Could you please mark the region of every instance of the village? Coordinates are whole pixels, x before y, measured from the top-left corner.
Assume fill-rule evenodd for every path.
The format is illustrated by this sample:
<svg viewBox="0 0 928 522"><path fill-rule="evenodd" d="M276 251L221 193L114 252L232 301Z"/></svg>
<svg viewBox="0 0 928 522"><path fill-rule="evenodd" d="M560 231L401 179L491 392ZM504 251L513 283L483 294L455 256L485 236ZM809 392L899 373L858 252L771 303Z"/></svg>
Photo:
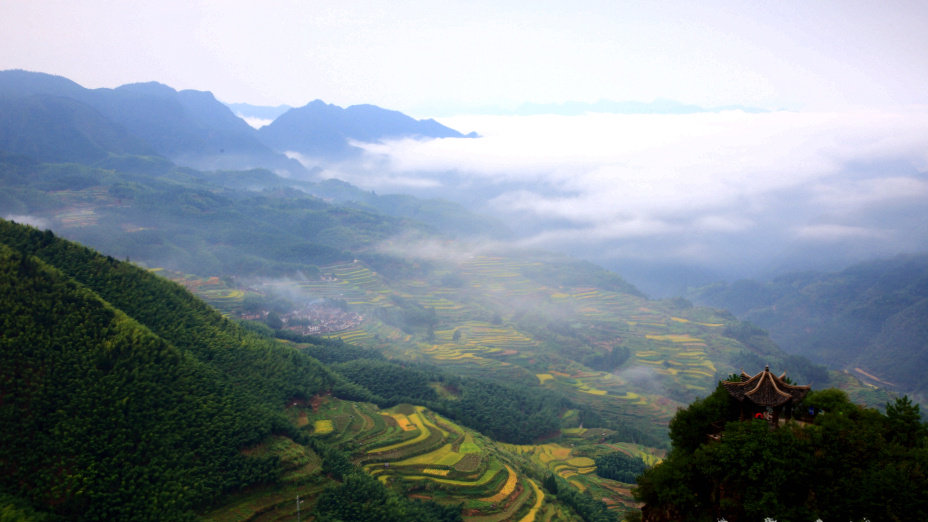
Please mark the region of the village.
<svg viewBox="0 0 928 522"><path fill-rule="evenodd" d="M287 313L281 314L266 310L241 315L243 319L261 321L276 329L283 329L293 331L302 335L318 335L347 330L359 326L364 319L363 315L349 311L335 303L323 299Z"/></svg>

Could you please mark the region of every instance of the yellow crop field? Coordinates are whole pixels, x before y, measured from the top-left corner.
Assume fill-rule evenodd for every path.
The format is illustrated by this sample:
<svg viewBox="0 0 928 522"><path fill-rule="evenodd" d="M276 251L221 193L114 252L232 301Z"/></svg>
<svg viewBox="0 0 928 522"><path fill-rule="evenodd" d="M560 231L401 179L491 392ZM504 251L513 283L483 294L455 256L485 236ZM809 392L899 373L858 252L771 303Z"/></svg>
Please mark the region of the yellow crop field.
<svg viewBox="0 0 928 522"><path fill-rule="evenodd" d="M535 503L529 511L519 522L534 522L538 512L542 505L545 497L544 493L536 484L533 480L529 479L528 481L535 493L536 497Z"/></svg>
<svg viewBox="0 0 928 522"><path fill-rule="evenodd" d="M393 464L396 466L404 466L430 464L437 465L442 464L445 459L449 457L453 459L449 465L454 463L460 458L460 454L453 452L450 443L442 446L438 449L434 451L402 460Z"/></svg>
<svg viewBox="0 0 928 522"><path fill-rule="evenodd" d="M399 413L388 413L385 415L392 417L397 423L400 428L405 431L411 431L417 429L417 428L410 420L405 414Z"/></svg>
<svg viewBox="0 0 928 522"><path fill-rule="evenodd" d="M645 337L650 340L667 341L675 343L700 343L704 342L702 339L694 337L688 334L672 334L652 335L650 334Z"/></svg>
<svg viewBox="0 0 928 522"><path fill-rule="evenodd" d="M450 471L449 469L445 469L425 468L423 470L423 474L441 476L443 477L448 475Z"/></svg>
<svg viewBox="0 0 928 522"><path fill-rule="evenodd" d="M566 460L569 456L571 449L556 444L550 443L534 447L536 447L542 451L538 455L542 463L546 463L557 460Z"/></svg>
<svg viewBox="0 0 928 522"><path fill-rule="evenodd" d="M314 421L314 433L321 435L329 434L334 431L334 426L332 420L326 419L323 419Z"/></svg>
<svg viewBox="0 0 928 522"><path fill-rule="evenodd" d="M681 371L682 373L692 375L696 375L700 377L709 378L714 377L715 373L714 369L710 371L709 369L704 369L700 367L694 368L687 368Z"/></svg>
<svg viewBox="0 0 928 522"><path fill-rule="evenodd" d="M508 473L508 477L506 482L500 490L495 494L491 496L478 499L480 500L493 503L497 503L507 498L515 489L518 482L518 476L507 463L505 467Z"/></svg>
<svg viewBox="0 0 928 522"><path fill-rule="evenodd" d="M593 459L586 457L573 457L568 460L567 463L572 466L580 468L594 466L594 462Z"/></svg>
<svg viewBox="0 0 928 522"><path fill-rule="evenodd" d="M704 357L705 353L702 351L688 351L686 352L681 352L677 354L677 357L685 358L696 357Z"/></svg>
<svg viewBox="0 0 928 522"><path fill-rule="evenodd" d="M497 460L493 459L487 469L476 481L472 481L451 479L440 479L438 478L432 479L436 482L452 485L467 486L480 486L487 483L502 469L501 465ZM410 480L421 480L425 478L420 476L412 476L407 478Z"/></svg>
<svg viewBox="0 0 928 522"><path fill-rule="evenodd" d="M405 441L385 446L372 449L368 451L369 454L382 453L410 445L417 444L423 441L429 437L430 432L421 419L419 412L408 416L409 420L419 428L420 432L417 436L412 439ZM417 407L417 410L421 411L422 407Z"/></svg>
<svg viewBox="0 0 928 522"><path fill-rule="evenodd" d="M554 379L553 375L546 373L540 373L535 375L539 379L540 383L540 384L544 384L546 381Z"/></svg>

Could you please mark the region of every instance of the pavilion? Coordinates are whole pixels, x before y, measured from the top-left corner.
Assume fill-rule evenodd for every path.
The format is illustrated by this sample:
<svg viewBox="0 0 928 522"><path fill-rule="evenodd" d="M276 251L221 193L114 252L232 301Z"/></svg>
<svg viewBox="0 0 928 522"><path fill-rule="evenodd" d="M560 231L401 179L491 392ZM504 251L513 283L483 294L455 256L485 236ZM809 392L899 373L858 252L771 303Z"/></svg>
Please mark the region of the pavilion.
<svg viewBox="0 0 928 522"><path fill-rule="evenodd" d="M772 427L777 425L782 414L785 419L790 419L792 415L792 408L806 396L810 390L810 386L798 386L787 383L785 373L778 377L771 373L768 365L765 370L753 376L748 375L742 371L741 380L737 381L722 381L723 385L733 398L737 399L741 406L741 420L752 418L762 418L767 420Z"/></svg>

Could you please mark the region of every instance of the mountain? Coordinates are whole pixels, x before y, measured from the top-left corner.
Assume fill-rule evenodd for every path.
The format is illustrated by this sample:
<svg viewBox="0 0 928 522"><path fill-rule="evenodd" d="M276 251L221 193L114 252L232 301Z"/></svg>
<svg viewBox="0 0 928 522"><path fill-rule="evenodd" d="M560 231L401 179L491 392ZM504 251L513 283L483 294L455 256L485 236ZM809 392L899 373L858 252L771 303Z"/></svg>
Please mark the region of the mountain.
<svg viewBox="0 0 928 522"><path fill-rule="evenodd" d="M147 155L155 153L153 148L142 140L131 135L125 128L111 120L92 107L72 98L50 95L30 95L16 98L0 97L0 149L16 154L26 155L52 162L94 162L105 158L110 154L124 154Z"/></svg>
<svg viewBox="0 0 928 522"><path fill-rule="evenodd" d="M268 148L257 139L253 129L207 92L195 91L178 91L157 83L134 84L111 89L86 89L67 79L41 73L13 70L0 72L0 101L5 109L0 120L0 148L16 154L33 155L44 161L89 161L104 158L109 154L157 154L183 165L210 170L261 166L295 172L303 172L302 167Z"/></svg>
<svg viewBox="0 0 928 522"><path fill-rule="evenodd" d="M272 123L258 130L258 134L267 145L277 150L297 152L311 158L340 159L356 154L360 151L350 141L375 142L385 139L406 137L427 138L457 138L468 137L431 119L417 120L399 112L384 109L371 105L356 105L344 108L316 100L302 107L292 109L276 118Z"/></svg>
<svg viewBox="0 0 928 522"><path fill-rule="evenodd" d="M204 170L243 169L260 166L270 168L294 169L298 167L265 146L254 136L253 129L207 92L188 90L178 92L162 84L147 83L126 85L112 90L95 90L92 97L94 105L110 118L126 126L130 132L152 145L159 153L180 164Z"/></svg>
<svg viewBox="0 0 928 522"><path fill-rule="evenodd" d="M293 175L307 173L298 162L286 158L282 153L292 151L317 158L340 159L359 151L349 143L353 140L371 142L389 138L411 137L418 138L465 137L460 133L431 120L416 120L399 112L368 105L358 105L343 109L318 100L301 108L288 110L258 132L208 92L190 90L178 91L157 82L131 84L111 89L87 89L63 77L18 70L0 72L0 149L14 154L31 155L43 161L94 161L112 154L161 155L181 165L203 170L242 170L261 167ZM255 111L255 106L232 104L240 110ZM278 114L287 107L278 107L260 114Z"/></svg>
<svg viewBox="0 0 928 522"><path fill-rule="evenodd" d="M767 282L744 280L727 284L721 283L693 291L690 296L696 302L730 310L738 316L768 330L772 338L786 351L802 355L833 368L846 369L873 384L892 387L918 396L923 402L928 396L928 380L923 372L928 365L928 263L928 254L902 256L858 264L838 272L807 272L784 275Z"/></svg>

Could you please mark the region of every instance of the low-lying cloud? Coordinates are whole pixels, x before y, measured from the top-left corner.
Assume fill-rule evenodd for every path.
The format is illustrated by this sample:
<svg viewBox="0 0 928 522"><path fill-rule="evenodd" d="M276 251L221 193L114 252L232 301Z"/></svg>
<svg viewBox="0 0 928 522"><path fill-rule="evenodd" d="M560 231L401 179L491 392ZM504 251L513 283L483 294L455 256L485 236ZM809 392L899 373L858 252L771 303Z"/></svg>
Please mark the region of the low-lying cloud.
<svg viewBox="0 0 928 522"><path fill-rule="evenodd" d="M25 225L29 225L42 230L51 228L51 223L48 219L31 215L25 215L5 214L3 219Z"/></svg>
<svg viewBox="0 0 928 522"><path fill-rule="evenodd" d="M723 271L740 267L741 272L784 265L786 257L815 256L848 263L860 254L885 255L928 248L928 108L902 113L723 112L679 115L477 116L450 118L441 123L481 133L478 139L403 140L365 145L364 175L346 176L354 183L383 192L422 189L418 194L456 199L501 216L519 230L527 244L601 255L599 261L631 259L695 264Z"/></svg>

